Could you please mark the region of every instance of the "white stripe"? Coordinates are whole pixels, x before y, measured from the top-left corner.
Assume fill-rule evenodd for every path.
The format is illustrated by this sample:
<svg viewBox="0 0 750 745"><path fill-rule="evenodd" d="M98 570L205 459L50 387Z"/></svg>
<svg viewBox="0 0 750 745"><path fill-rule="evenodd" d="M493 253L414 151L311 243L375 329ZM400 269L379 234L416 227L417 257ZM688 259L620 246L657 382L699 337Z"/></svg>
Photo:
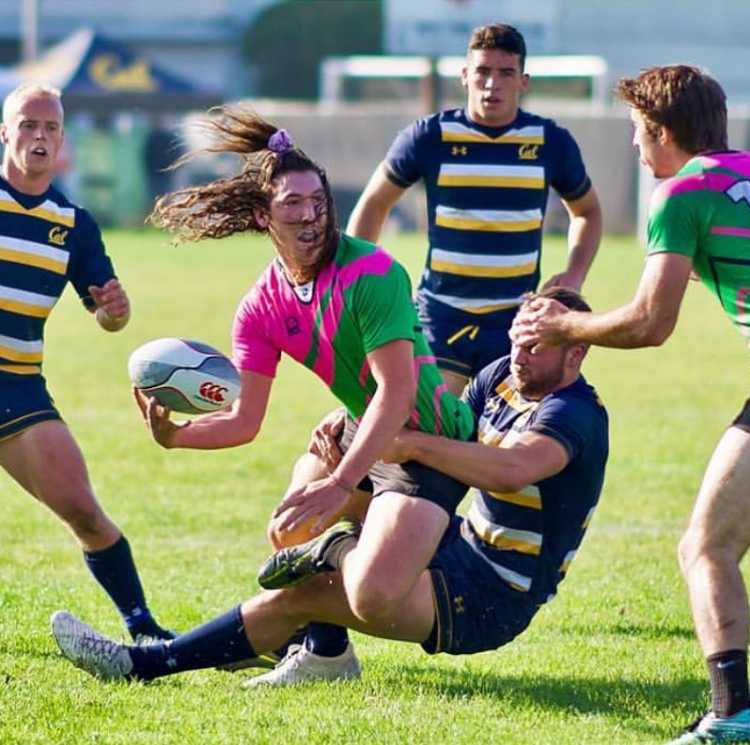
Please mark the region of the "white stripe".
<svg viewBox="0 0 750 745"><path fill-rule="evenodd" d="M480 131L467 126L458 122L441 122L440 126L442 131L458 134L478 136L490 140L499 139L499 137L494 138ZM501 135L501 137L514 137L518 136L529 137L543 137L544 131L543 126L527 126L519 128L508 130Z"/></svg>
<svg viewBox="0 0 750 745"><path fill-rule="evenodd" d="M25 304L48 308L53 308L58 298L21 290L0 285L0 298L14 300Z"/></svg>
<svg viewBox="0 0 750 745"><path fill-rule="evenodd" d="M8 249L22 253L48 258L61 263L67 266L69 258L69 252L43 244L4 236L0 236L0 249Z"/></svg>
<svg viewBox="0 0 750 745"><path fill-rule="evenodd" d="M43 345L41 340L29 341L21 340L6 336L0 334L0 346L4 346L26 353L37 353L42 351Z"/></svg>
<svg viewBox="0 0 750 745"><path fill-rule="evenodd" d="M563 561L563 565L571 563L575 557L578 551L574 550L570 550L565 556Z"/></svg>
<svg viewBox="0 0 750 745"><path fill-rule="evenodd" d="M520 266L532 263L538 263L539 251L522 254L512 255L499 255L471 254L448 251L443 249L433 248L431 255L431 262L436 261L448 262L458 264L464 266L482 266L493 267L500 266L507 267Z"/></svg>
<svg viewBox="0 0 750 745"><path fill-rule="evenodd" d="M460 176L469 175L477 175L499 177L526 178L543 179L545 172L543 167L537 166L492 165L452 163L447 164L441 164L440 175Z"/></svg>
<svg viewBox="0 0 750 745"><path fill-rule="evenodd" d="M497 297L481 299L474 299L445 295L432 292L423 288L422 293L436 300L456 308L479 308L487 306L504 305L520 305L524 298L523 294L516 297L506 298Z"/></svg>
<svg viewBox="0 0 750 745"><path fill-rule="evenodd" d="M543 536L536 532L513 529L492 522L483 516L480 511L477 502L474 502L469 511L467 517L474 526L478 533L489 533L490 541L500 538L517 541L536 546L541 546L543 542Z"/></svg>
<svg viewBox="0 0 750 745"><path fill-rule="evenodd" d="M58 215L69 220L74 220L75 216L75 209L63 207L48 199L33 208L23 208L27 211L31 211L37 209L48 211ZM9 193L1 189L0 190L0 201L7 201L19 204Z"/></svg>
<svg viewBox="0 0 750 745"><path fill-rule="evenodd" d="M463 210L439 204L436 208L436 214L450 219L471 220L482 222L523 222L535 220L540 222L542 218L541 210L537 208L529 210Z"/></svg>

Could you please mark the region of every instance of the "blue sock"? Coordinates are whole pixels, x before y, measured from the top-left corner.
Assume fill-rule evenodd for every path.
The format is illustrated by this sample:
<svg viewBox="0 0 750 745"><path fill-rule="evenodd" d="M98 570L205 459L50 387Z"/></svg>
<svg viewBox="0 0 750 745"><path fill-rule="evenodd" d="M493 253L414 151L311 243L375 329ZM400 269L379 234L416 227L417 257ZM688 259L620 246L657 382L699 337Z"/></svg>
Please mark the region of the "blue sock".
<svg viewBox="0 0 750 745"><path fill-rule="evenodd" d="M257 656L244 631L240 604L231 610L209 622L177 637L172 642L132 647L128 649L134 664L132 675L137 678L147 680L189 670L209 668L246 659Z"/></svg>
<svg viewBox="0 0 750 745"><path fill-rule="evenodd" d="M348 632L346 628L337 625L321 623L310 623L308 627L305 643L307 650L317 655L325 657L332 657L340 655L346 650L348 643Z"/></svg>
<svg viewBox="0 0 750 745"><path fill-rule="evenodd" d="M113 545L105 549L93 552L84 551L84 559L90 571L112 600L121 614L132 636L138 633L146 633L158 627L152 618L147 606L144 593L127 539L122 535Z"/></svg>

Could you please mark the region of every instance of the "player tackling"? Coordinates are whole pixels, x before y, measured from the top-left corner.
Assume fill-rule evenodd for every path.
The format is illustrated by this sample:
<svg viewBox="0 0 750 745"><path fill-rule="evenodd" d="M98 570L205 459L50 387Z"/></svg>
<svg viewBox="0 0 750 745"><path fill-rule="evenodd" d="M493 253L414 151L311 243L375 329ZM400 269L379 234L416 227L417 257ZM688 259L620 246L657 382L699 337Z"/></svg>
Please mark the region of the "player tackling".
<svg viewBox="0 0 750 745"><path fill-rule="evenodd" d="M633 140L642 161L659 178L668 179L657 187L650 203L648 227L648 259L634 299L626 305L603 314L580 314L547 299L534 300L518 315L512 331L514 343L540 346L580 342L623 349L662 345L674 329L689 277L693 271L720 302L725 312L743 335L750 338L750 152L728 150L726 99L719 83L695 67L675 65L648 69L635 78L620 81L617 92L630 107L635 130ZM750 399L720 439L707 468L688 527L679 547L680 564L687 583L696 631L707 662L711 682L712 708L672 745L750 742L750 704L748 692L747 656L749 615L747 597L739 565L750 544Z"/></svg>

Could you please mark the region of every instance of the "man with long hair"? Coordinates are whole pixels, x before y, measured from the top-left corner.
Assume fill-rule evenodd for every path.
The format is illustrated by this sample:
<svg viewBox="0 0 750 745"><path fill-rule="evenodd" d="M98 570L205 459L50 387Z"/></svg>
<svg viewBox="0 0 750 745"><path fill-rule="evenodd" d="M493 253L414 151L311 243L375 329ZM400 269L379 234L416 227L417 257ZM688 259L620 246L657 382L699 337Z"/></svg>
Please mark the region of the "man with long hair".
<svg viewBox="0 0 750 745"><path fill-rule="evenodd" d="M719 300L726 314L744 336L748 336L750 265L750 153L728 150L726 98L719 83L697 68L683 64L646 69L637 77L620 80L617 93L630 106L634 130L633 140L642 161L659 178L667 179L656 188L650 203L648 226L648 258L634 298L626 305L602 314L575 313L548 299L538 299L527 305L517 318L511 334L515 343L538 346L580 342L620 349L662 345L674 329L689 278L693 272ZM750 742L750 704L748 692L747 656L749 612L746 592L739 565L750 544L750 512L750 400L722 436L707 467L688 527L679 545L680 566L687 583L695 627L709 670L713 707L673 744Z"/></svg>

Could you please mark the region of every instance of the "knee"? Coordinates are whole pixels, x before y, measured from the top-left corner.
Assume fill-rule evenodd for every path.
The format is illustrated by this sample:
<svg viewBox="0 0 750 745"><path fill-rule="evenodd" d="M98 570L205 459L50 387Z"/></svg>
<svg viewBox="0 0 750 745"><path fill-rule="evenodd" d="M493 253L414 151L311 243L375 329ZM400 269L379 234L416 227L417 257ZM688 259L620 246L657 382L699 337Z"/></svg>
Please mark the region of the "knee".
<svg viewBox="0 0 750 745"><path fill-rule="evenodd" d="M373 573L352 577L345 577L346 592L352 612L361 620L365 622L375 622L384 618L390 618L398 608L402 601L405 594L397 584L390 578L382 577Z"/></svg>
<svg viewBox="0 0 750 745"><path fill-rule="evenodd" d="M678 560L682 573L686 574L695 563L701 553L701 541L698 533L691 525L683 534L678 545Z"/></svg>

